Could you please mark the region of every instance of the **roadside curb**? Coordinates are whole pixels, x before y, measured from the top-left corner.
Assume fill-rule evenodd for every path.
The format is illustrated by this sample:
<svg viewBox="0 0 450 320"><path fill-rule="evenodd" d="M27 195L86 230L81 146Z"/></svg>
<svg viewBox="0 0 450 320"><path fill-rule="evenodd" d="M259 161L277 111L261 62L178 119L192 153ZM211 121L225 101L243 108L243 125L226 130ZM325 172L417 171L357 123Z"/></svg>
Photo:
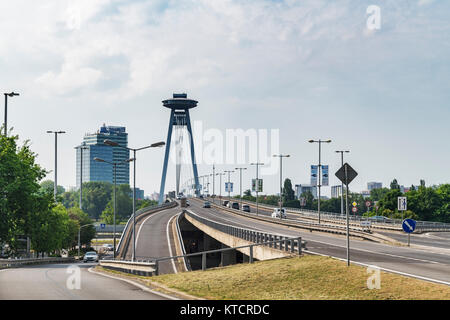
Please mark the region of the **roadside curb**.
<svg viewBox="0 0 450 320"><path fill-rule="evenodd" d="M168 287L156 282L149 279L141 279L131 275L125 274L119 274L110 272L107 270L94 268L90 268L88 271L99 275L127 282L143 290L163 297L172 300L207 300L205 299L194 296L188 294Z"/></svg>

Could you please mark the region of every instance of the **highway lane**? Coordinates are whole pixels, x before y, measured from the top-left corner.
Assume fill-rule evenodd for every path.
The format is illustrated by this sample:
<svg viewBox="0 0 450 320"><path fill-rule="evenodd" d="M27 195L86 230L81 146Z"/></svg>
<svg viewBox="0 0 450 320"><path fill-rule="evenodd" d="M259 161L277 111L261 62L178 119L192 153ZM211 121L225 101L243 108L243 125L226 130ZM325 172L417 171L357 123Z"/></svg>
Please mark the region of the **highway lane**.
<svg viewBox="0 0 450 320"><path fill-rule="evenodd" d="M416 245L433 247L438 248L450 249L450 232L431 232L423 234L411 234L411 244ZM407 243L407 234L398 232L384 231L380 229L373 229L373 233L374 232L384 235L398 241L402 243ZM287 218L295 221L308 222L314 221L313 220L301 217L297 214L293 213L287 213ZM259 207L258 214L264 216L271 216L273 210ZM252 204L250 207L250 212L256 214L256 209ZM232 202L240 202L236 199L232 199ZM329 222L324 222L323 225L329 224ZM216 201L217 205L219 202L217 199ZM212 202L211 198L209 202ZM337 224L341 226L343 224Z"/></svg>
<svg viewBox="0 0 450 320"><path fill-rule="evenodd" d="M154 213L143 219L136 224L136 259L141 260L150 260L156 258L166 257L175 255L174 239L171 228L168 229L169 221L178 214L182 212L181 207L177 207ZM159 270L160 274L171 273L175 273L173 262L171 261L162 261L159 265ZM132 241L126 255L126 259L130 260L132 256Z"/></svg>
<svg viewBox="0 0 450 320"><path fill-rule="evenodd" d="M67 264L55 264L31 266L11 269L0 270L0 300L162 300L167 298L157 294L145 291L129 283L123 281L109 278L88 271L96 264L86 263L72 264L78 266L80 271L80 289L71 289L67 285L68 279L75 273L67 273L68 267L73 265Z"/></svg>
<svg viewBox="0 0 450 320"><path fill-rule="evenodd" d="M443 253L438 253L411 248L393 246L360 240L352 239L350 244L352 261L369 265L374 265L384 269L432 279L438 281L443 281L450 284L450 255ZM307 240L307 248L309 252L336 257L342 259L346 259L346 242L345 237L315 233L311 233L300 229L288 228L280 225L259 221L236 215L215 208L207 209L202 207L203 202L192 200L190 210L202 216L218 222L226 222L234 225L243 226L265 232L271 232L293 237L301 236L303 240Z"/></svg>

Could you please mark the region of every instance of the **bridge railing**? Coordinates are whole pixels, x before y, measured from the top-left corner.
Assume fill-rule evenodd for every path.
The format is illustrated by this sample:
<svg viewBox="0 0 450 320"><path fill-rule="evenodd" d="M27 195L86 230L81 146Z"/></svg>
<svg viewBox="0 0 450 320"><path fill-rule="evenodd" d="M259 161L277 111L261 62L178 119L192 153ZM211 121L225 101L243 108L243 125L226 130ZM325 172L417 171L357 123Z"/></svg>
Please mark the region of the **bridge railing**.
<svg viewBox="0 0 450 320"><path fill-rule="evenodd" d="M0 259L0 269L5 268L12 268L24 265L42 264L51 263L66 263L73 262L76 260L72 257L67 258L57 257L50 257L46 258L35 258L31 259L27 258L13 259Z"/></svg>
<svg viewBox="0 0 450 320"><path fill-rule="evenodd" d="M402 219L389 219L385 221L378 221L369 217L354 215L349 214L349 219L351 222L359 224L364 221L370 221L372 225L388 227L392 227L401 230ZM425 221L417 221L416 225L416 229L418 232L433 231L450 231L450 223L435 222ZM334 221L338 223L345 223L346 215L342 215L337 213L321 211L321 219ZM289 211L297 213L303 216L312 218L317 219L318 215L318 210L312 210L299 208L285 207ZM272 205L263 203L259 203L260 207L264 208L264 207L273 209L275 208L279 208L279 206ZM256 206L256 202L251 201L247 200L242 200L243 203L251 204ZM234 199L237 203L241 199Z"/></svg>

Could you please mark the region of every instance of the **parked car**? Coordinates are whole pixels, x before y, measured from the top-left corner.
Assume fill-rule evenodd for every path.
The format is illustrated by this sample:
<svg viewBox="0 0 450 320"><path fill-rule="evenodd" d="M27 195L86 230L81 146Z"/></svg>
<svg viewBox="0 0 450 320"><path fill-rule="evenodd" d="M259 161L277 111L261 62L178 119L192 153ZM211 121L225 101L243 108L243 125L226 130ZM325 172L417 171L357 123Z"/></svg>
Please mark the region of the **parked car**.
<svg viewBox="0 0 450 320"><path fill-rule="evenodd" d="M239 203L237 202L233 202L231 207L234 209L235 209L239 210L240 208Z"/></svg>
<svg viewBox="0 0 450 320"><path fill-rule="evenodd" d="M203 208L211 208L211 205L209 201L205 201L203 205Z"/></svg>
<svg viewBox="0 0 450 320"><path fill-rule="evenodd" d="M285 208L275 208L271 216L273 217L271 218L280 218L280 212L281 214L281 218L286 218Z"/></svg>
<svg viewBox="0 0 450 320"><path fill-rule="evenodd" d="M98 262L99 260L99 258L96 252L94 251L89 251L84 255L83 262L85 263L91 261Z"/></svg>
<svg viewBox="0 0 450 320"><path fill-rule="evenodd" d="M250 207L249 205L244 204L242 207L242 211L249 212L251 212Z"/></svg>
<svg viewBox="0 0 450 320"><path fill-rule="evenodd" d="M190 206L190 204L189 200L186 199L186 206Z"/></svg>
<svg viewBox="0 0 450 320"><path fill-rule="evenodd" d="M228 206L229 202L230 201L227 200L223 201L223 206Z"/></svg>

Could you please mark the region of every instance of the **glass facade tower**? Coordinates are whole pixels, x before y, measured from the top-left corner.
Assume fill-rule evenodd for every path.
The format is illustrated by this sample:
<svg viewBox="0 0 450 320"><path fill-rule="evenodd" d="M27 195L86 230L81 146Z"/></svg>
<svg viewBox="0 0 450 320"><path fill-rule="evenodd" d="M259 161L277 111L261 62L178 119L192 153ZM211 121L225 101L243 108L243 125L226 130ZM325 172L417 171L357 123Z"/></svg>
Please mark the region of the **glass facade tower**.
<svg viewBox="0 0 450 320"><path fill-rule="evenodd" d="M83 182L96 181L100 181L114 183L113 178L113 166L107 163L98 162L93 159L97 157L110 162L119 162L129 159L129 150L117 147L112 147L104 144L103 141L107 139L115 142L124 147L128 147L128 134L125 127L107 126L104 124L95 134L86 134L83 140L83 146L87 147L83 152ZM129 184L129 162L118 165L116 174L117 178L117 184ZM77 148L76 164L77 188L79 188L80 178L81 150Z"/></svg>

